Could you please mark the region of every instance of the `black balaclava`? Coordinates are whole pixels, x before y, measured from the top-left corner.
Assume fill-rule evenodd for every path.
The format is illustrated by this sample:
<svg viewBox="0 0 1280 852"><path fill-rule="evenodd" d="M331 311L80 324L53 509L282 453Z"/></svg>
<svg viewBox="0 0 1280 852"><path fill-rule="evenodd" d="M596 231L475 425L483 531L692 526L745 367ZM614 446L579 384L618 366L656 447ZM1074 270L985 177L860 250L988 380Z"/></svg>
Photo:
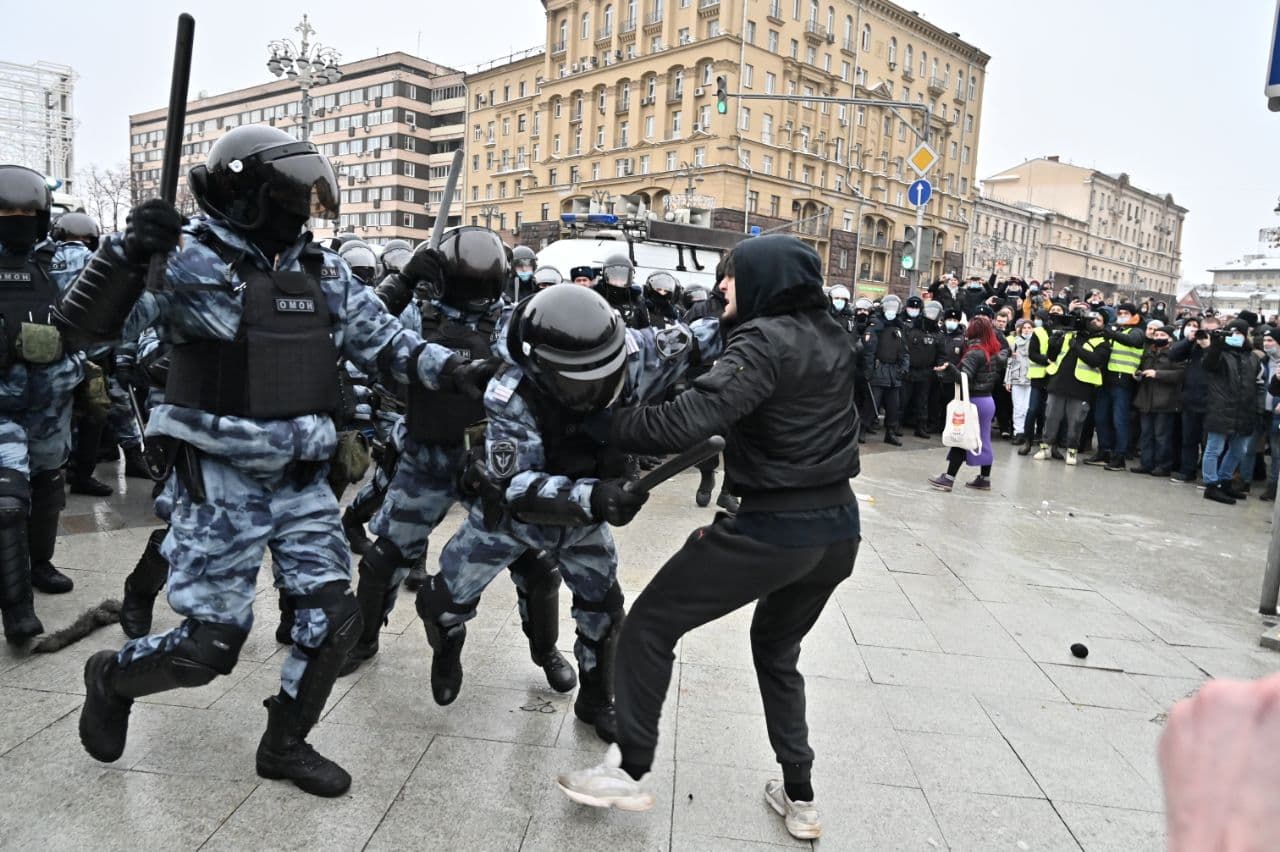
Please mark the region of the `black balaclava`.
<svg viewBox="0 0 1280 852"><path fill-rule="evenodd" d="M41 240L38 231L38 223L39 217L34 215L16 215L14 216L0 216L0 246L15 254L26 254Z"/></svg>
<svg viewBox="0 0 1280 852"><path fill-rule="evenodd" d="M294 245L298 240L306 223L307 219L296 214L284 211L273 205L261 227L246 232L247 239L260 249L267 258L273 258Z"/></svg>

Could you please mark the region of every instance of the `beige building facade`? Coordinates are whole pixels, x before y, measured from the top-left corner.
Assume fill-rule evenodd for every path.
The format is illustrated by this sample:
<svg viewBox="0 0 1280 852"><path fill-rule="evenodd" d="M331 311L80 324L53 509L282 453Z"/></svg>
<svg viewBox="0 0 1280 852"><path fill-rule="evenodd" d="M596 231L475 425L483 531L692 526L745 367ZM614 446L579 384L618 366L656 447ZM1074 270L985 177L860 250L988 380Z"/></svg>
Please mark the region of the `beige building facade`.
<svg viewBox="0 0 1280 852"><path fill-rule="evenodd" d="M828 283L844 283L871 295L908 286L900 264L903 241L916 219L906 191L916 176L908 163L925 123L923 112L802 100L803 96L902 101L933 107L928 136L940 159L929 174L935 191L924 221L940 235L940 249L927 276L962 268L970 223L987 54L896 4L874 0L547 0L545 45L467 75L465 219L503 229L508 239L538 245L559 237L562 214L600 212L647 216L686 216L728 230L786 230L811 243L822 257ZM728 98L728 114L717 113L716 84L726 77L728 92L768 96L762 100Z"/></svg>
<svg viewBox="0 0 1280 852"><path fill-rule="evenodd" d="M1024 205L1050 211L1058 222L1046 229L1041 266L1044 275L1079 289L1096 287L1108 292L1175 294L1181 273L1181 241L1186 209L1176 204L1171 194L1158 194L1134 187L1127 174L1109 174L1059 161L1059 157L1051 156L1028 161L983 181L984 195L1005 205Z"/></svg>
<svg viewBox="0 0 1280 852"><path fill-rule="evenodd" d="M354 233L372 244L381 245L396 237L416 242L426 239L434 222L454 151L463 145L465 96L462 73L403 53L394 53L341 65L342 78L335 83L315 86L311 91L310 139L330 160L339 176L340 192L340 221L314 220L309 224L318 240L342 232ZM188 105L179 184L179 206L187 213L198 212L186 184L186 170L202 162L215 141L232 128L248 124L270 124L301 138L302 122L301 92L294 82L283 80L191 101ZM130 163L135 199L158 195L164 141L166 108L130 115ZM460 210L455 207L450 218L452 225L461 222Z"/></svg>

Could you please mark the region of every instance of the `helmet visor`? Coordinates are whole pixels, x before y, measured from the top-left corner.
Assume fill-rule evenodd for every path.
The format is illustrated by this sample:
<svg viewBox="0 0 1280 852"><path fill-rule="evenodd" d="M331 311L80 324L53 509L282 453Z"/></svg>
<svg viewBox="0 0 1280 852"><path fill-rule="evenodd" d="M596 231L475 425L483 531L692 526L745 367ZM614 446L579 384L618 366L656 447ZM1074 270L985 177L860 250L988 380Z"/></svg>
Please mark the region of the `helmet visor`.
<svg viewBox="0 0 1280 852"><path fill-rule="evenodd" d="M606 283L612 286L619 287L626 287L630 286L633 269L629 266L621 265L614 265L604 267L604 278Z"/></svg>
<svg viewBox="0 0 1280 852"><path fill-rule="evenodd" d="M571 410L582 412L600 411L617 399L625 384L627 360L626 328L618 321L608 341L590 351L575 352L544 345L533 347L530 353L536 378L551 395Z"/></svg>
<svg viewBox="0 0 1280 852"><path fill-rule="evenodd" d="M663 295L669 295L674 292L678 285L675 278L667 273L656 273L650 276L646 283L653 292Z"/></svg>
<svg viewBox="0 0 1280 852"><path fill-rule="evenodd" d="M336 175L326 157L316 154L286 157L267 163L268 196L278 208L303 218L337 219L339 212L339 195Z"/></svg>
<svg viewBox="0 0 1280 852"><path fill-rule="evenodd" d="M29 211L35 214L50 212L51 192L44 180L38 173L24 167L12 166L0 166L0 209Z"/></svg>

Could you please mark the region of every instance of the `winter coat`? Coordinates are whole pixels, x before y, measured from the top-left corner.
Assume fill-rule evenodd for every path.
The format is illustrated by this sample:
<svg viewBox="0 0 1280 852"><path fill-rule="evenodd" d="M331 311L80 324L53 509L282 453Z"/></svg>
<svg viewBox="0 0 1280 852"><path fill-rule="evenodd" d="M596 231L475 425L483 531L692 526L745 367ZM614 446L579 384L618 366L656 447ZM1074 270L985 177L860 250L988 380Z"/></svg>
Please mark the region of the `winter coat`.
<svg viewBox="0 0 1280 852"><path fill-rule="evenodd" d="M872 323L863 338L862 366L864 375L873 387L897 388L903 385L910 371L910 354L902 328L896 320L889 322L878 316Z"/></svg>
<svg viewBox="0 0 1280 852"><path fill-rule="evenodd" d="M967 351L963 354L959 366L948 363L946 373L952 383L959 381L960 373L968 376L969 393L971 397L988 397L992 395L998 381L1005 373L1007 362L1007 354L1002 350L993 358L989 358L987 354L972 341L966 341Z"/></svg>
<svg viewBox="0 0 1280 852"><path fill-rule="evenodd" d="M929 288L930 293L933 295L933 299L943 306L944 310L949 310L958 306L958 298L963 291L963 287L957 287L954 295L944 281L938 281Z"/></svg>
<svg viewBox="0 0 1280 852"><path fill-rule="evenodd" d="M1193 339L1184 339L1172 344L1170 355L1174 361L1187 363L1182 389L1181 410L1200 413L1204 412L1208 404L1208 378L1204 363L1205 350L1198 346Z"/></svg>
<svg viewBox="0 0 1280 852"><path fill-rule="evenodd" d="M984 303L993 295L993 291L986 284L982 284L977 287L964 286L959 289L957 296L958 306L967 319L972 319L978 306Z"/></svg>
<svg viewBox="0 0 1280 852"><path fill-rule="evenodd" d="M1035 337L1024 339L1016 334L1013 339L1014 343L1011 348L1003 384L1014 386L1029 386L1028 370L1030 365L1029 352L1031 341Z"/></svg>
<svg viewBox="0 0 1280 852"><path fill-rule="evenodd" d="M1100 333L1088 339L1079 334L1069 332L1061 337L1054 336L1049 347L1050 360L1056 359L1065 345L1068 350L1055 375L1049 379L1048 391L1052 395L1091 402L1095 399L1098 387L1081 381L1075 376L1077 363L1081 360L1095 369L1102 370L1108 362L1111 348ZM1093 344L1092 350L1084 346L1091 340Z"/></svg>
<svg viewBox="0 0 1280 852"><path fill-rule="evenodd" d="M1181 410L1182 385L1187 363L1173 360L1169 345L1158 347L1149 344L1145 349L1140 362L1134 406L1140 413L1173 413ZM1153 379L1140 376L1147 370L1153 370L1157 373Z"/></svg>
<svg viewBox="0 0 1280 852"><path fill-rule="evenodd" d="M933 368L945 362L945 352L942 333L936 328L936 323L932 323L933 328L925 328L926 319L920 318L915 326L907 330L905 334L909 356L910 379L915 382L930 378L933 373Z"/></svg>
<svg viewBox="0 0 1280 852"><path fill-rule="evenodd" d="M1216 341L1205 353L1204 360L1207 382L1207 406L1205 412L1205 432L1233 434L1253 434L1256 422L1256 387L1259 365L1251 350L1230 348Z"/></svg>

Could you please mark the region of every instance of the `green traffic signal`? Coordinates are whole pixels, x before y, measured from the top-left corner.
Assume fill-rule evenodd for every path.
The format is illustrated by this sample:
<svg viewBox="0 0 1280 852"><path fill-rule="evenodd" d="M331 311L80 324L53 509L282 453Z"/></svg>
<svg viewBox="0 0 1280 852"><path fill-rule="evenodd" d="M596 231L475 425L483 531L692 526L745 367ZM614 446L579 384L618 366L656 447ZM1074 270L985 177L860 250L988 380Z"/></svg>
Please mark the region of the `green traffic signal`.
<svg viewBox="0 0 1280 852"><path fill-rule="evenodd" d="M727 77L723 76L719 76L716 81L717 85L716 93L717 103L716 107L718 113L722 115L727 114L728 110L727 97L728 97L727 86Z"/></svg>

